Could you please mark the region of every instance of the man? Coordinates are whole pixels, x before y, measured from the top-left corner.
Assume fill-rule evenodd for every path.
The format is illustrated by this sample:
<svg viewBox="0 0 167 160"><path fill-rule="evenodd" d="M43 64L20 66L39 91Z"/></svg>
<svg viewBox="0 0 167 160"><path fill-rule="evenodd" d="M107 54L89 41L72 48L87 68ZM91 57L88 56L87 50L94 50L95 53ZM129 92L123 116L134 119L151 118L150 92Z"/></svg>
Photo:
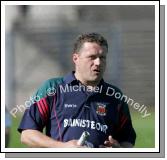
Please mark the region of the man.
<svg viewBox="0 0 167 160"><path fill-rule="evenodd" d="M105 82L102 77L106 66L106 58L108 50L108 45L106 40L100 34L94 33L80 35L74 44L73 57L73 61L75 65L75 71L61 78L54 78L47 81L40 87L34 96L37 100L31 107L26 110L18 130L21 132L21 141L31 147L83 147L88 146L95 147L132 147L135 143L136 135L132 125L127 103L122 99L117 98L110 92L112 91L119 92L122 96L122 92L116 87ZM87 131L90 135L84 146L77 143L80 137L84 131ZM46 135L42 133L45 126L46 128Z"/></svg>

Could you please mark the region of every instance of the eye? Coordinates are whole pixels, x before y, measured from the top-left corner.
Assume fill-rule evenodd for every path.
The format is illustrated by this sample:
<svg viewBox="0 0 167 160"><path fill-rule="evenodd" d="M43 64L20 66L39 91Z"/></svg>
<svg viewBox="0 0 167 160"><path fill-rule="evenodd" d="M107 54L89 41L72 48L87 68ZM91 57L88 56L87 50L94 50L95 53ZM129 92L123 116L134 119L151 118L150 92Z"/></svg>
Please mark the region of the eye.
<svg viewBox="0 0 167 160"><path fill-rule="evenodd" d="M101 56L100 59L102 60L106 60L106 56Z"/></svg>
<svg viewBox="0 0 167 160"><path fill-rule="evenodd" d="M96 59L96 56L94 55L90 56L89 58L92 60Z"/></svg>

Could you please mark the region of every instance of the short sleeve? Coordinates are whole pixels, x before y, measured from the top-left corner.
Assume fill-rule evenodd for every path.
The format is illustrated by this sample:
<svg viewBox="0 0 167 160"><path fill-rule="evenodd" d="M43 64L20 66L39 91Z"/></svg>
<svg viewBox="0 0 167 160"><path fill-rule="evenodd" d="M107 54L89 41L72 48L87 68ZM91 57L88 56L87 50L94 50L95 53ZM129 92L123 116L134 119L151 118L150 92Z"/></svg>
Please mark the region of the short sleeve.
<svg viewBox="0 0 167 160"><path fill-rule="evenodd" d="M130 114L128 106L128 104L124 102L118 105L118 115L119 115L117 128L115 133L114 138L120 142L126 142L124 141L132 143L134 146L136 138L136 134L134 128L133 128Z"/></svg>
<svg viewBox="0 0 167 160"><path fill-rule="evenodd" d="M54 97L56 96L56 91L58 84L62 83L63 79L63 78L59 77L61 78L53 78L46 81L41 85L33 95L32 97L34 101L34 104L33 102L29 108L28 106L24 114L19 127L18 130L20 132L23 130L28 129L32 129L42 131L49 119L50 114Z"/></svg>
<svg viewBox="0 0 167 160"><path fill-rule="evenodd" d="M26 109L22 119L20 125L18 129L19 132L23 132L21 131L27 129L32 129L42 131L46 124L49 118L50 111L49 110L49 105L46 99L47 98L43 98L41 99L37 102L32 105L31 106L31 107Z"/></svg>

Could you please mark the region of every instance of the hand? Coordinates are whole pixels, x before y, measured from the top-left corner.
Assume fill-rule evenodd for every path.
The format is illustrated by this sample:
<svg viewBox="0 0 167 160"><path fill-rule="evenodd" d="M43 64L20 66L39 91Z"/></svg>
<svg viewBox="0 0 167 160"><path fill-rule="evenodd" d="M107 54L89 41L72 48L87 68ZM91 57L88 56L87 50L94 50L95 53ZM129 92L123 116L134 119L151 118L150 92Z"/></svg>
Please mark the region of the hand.
<svg viewBox="0 0 167 160"><path fill-rule="evenodd" d="M117 148L120 148L121 147L118 141L112 138L111 134L108 138L109 139L104 142L104 146L103 147ZM101 145L101 147L102 147L102 146Z"/></svg>
<svg viewBox="0 0 167 160"><path fill-rule="evenodd" d="M68 148L86 148L86 146L82 146L77 144L78 140L71 140L67 142L65 142L63 143L63 147Z"/></svg>

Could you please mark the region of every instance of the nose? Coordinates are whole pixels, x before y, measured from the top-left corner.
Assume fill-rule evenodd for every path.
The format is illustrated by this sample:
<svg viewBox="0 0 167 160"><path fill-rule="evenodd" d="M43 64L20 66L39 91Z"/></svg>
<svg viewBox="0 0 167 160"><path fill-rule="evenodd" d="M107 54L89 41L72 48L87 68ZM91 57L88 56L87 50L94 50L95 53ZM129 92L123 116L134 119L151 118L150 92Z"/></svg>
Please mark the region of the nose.
<svg viewBox="0 0 167 160"><path fill-rule="evenodd" d="M101 61L99 57L97 57L94 61L95 66L96 65L100 65Z"/></svg>

